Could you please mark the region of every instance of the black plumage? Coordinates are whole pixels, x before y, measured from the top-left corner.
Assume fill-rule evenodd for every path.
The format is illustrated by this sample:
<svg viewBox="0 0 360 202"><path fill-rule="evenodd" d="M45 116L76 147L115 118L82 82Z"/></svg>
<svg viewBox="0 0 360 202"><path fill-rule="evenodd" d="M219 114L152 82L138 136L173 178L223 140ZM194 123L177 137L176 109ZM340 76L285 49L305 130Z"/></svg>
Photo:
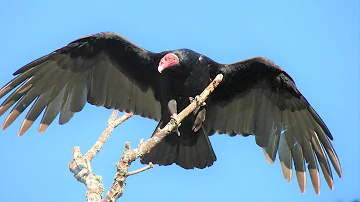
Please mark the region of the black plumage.
<svg viewBox="0 0 360 202"><path fill-rule="evenodd" d="M333 178L328 158L338 175L342 176L339 160L330 142L333 138L325 124L297 88L293 80L286 72L271 61L263 57L256 57L231 64L220 64L207 57L187 49L155 53L147 51L116 34L105 32L81 38L57 50L22 67L14 73L16 77L0 89L0 98L11 93L0 106L0 117L14 105L1 128L6 129L23 111L33 103L20 128L19 135L23 135L31 126L41 113L45 110L38 131L43 132L60 113L59 124L65 124L73 117L74 113L81 111L87 102L94 105L129 112L158 121L158 127L162 127L174 116L188 105L193 97L201 93L213 78L221 72L224 76L224 80L208 99L207 104L185 119L177 131L173 132L141 159L142 163L152 162L161 165L169 165L175 163L186 169L195 168L204 168L212 165L217 160L208 138L216 132L234 136L238 134L245 136L254 135L256 142L263 150L268 162L273 163L278 152L285 179L291 181L293 163L301 191L305 190L306 164L315 190L319 194L320 183L319 179L318 162L330 188L333 189Z"/></svg>

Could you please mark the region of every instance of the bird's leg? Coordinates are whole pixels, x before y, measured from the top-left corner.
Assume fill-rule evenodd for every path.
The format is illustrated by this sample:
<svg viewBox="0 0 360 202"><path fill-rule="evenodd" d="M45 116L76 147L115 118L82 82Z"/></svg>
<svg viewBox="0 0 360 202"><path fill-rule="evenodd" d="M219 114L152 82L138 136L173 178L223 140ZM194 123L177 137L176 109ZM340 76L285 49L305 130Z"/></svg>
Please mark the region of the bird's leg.
<svg viewBox="0 0 360 202"><path fill-rule="evenodd" d="M169 101L168 104L169 113L171 114L171 118L172 118L176 119L177 113L177 104L176 100L173 99Z"/></svg>
<svg viewBox="0 0 360 202"><path fill-rule="evenodd" d="M196 118L193 125L192 129L195 133L196 132L202 127L202 123L205 121L206 113L206 109L203 107L207 104L204 102L200 104L200 100L198 96L194 97L196 98L190 97L189 98L191 104L194 101L196 101L198 105L198 106L193 112L194 115L196 115Z"/></svg>
<svg viewBox="0 0 360 202"><path fill-rule="evenodd" d="M170 116L172 120L176 123L177 127L174 128L173 132L176 132L180 137L180 132L178 128L179 128L180 124L178 124L177 117L178 113L177 112L177 104L176 100L173 99L168 102L168 108L171 115L172 116Z"/></svg>
<svg viewBox="0 0 360 202"><path fill-rule="evenodd" d="M198 113L194 122L192 129L195 133L196 132L201 128L204 121L205 121L206 115L206 110L203 106L202 108Z"/></svg>

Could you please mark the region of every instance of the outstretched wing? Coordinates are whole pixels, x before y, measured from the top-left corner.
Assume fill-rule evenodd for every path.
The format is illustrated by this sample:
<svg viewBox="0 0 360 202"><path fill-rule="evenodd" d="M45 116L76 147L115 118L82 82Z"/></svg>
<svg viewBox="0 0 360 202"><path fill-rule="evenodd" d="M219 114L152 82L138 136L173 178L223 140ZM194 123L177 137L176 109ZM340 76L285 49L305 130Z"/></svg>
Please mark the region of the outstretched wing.
<svg viewBox="0 0 360 202"><path fill-rule="evenodd" d="M87 102L94 105L117 109L133 113L159 121L161 117L160 103L156 98L158 90L157 85L158 74L157 66L164 53L157 54L149 52L139 47L122 37L114 33L105 32L81 38L72 42L66 46L36 60L26 65L14 73L16 77L0 89L0 98L13 91L0 106L0 116L4 114L11 106L15 104L5 121L2 128L4 130L34 101L20 128L19 135L23 135L30 127L44 109L45 111L39 128L39 132L45 131L60 112L59 124L66 124L76 112L81 111Z"/></svg>
<svg viewBox="0 0 360 202"><path fill-rule="evenodd" d="M214 92L211 98L212 100L208 107L207 115L204 125L205 130L210 134L215 132L226 133L232 136L239 134L246 136L251 134L255 135L256 143L263 148L266 157L268 162L274 163L278 151L284 176L287 180L292 181L292 162L294 162L296 174L301 191L305 192L306 174L305 162L307 163L315 193L319 193L320 185L319 175L317 161L319 163L330 189L334 188L332 174L328 159L330 159L337 173L341 178L341 169L339 161L334 149L329 140L333 139L331 134L325 124L297 88L291 77L284 71L270 60L262 57L256 57L236 63L219 67L215 72L224 74L224 80Z"/></svg>

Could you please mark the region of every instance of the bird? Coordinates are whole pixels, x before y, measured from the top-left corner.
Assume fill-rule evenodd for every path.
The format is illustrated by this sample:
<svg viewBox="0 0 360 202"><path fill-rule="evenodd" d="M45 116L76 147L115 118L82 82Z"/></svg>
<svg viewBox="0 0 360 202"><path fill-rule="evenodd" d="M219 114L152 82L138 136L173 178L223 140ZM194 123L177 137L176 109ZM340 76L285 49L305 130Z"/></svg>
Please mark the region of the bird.
<svg viewBox="0 0 360 202"><path fill-rule="evenodd" d="M22 136L32 125L37 118L44 112L37 132L44 132L59 114L59 124L65 124L88 103L93 105L132 113L158 122L155 131L162 128L172 119L176 119L177 114L192 102L218 74L223 74L223 80L206 101L205 105L200 106L183 121L180 126L169 134L148 153L141 158L141 163L146 164L150 162L160 165L176 164L186 169L211 167L217 159L208 137L217 133L232 136L254 136L256 144L262 148L267 161L273 165L278 154L284 178L291 182L293 165L301 192L305 193L306 177L306 170L308 170L315 193L320 194L319 164L330 190L334 186L332 171L329 161L341 179L342 173L340 162L331 142L333 136L321 118L298 89L290 75L268 58L257 56L229 64L221 64L204 55L189 49L168 50L158 53L146 50L118 34L111 32L101 32L74 40L65 46L27 64L13 73L15 77L0 89L0 99L6 97L0 107L0 116L10 110L2 126L2 131L9 127L28 107L29 109L20 127L18 135Z"/></svg>

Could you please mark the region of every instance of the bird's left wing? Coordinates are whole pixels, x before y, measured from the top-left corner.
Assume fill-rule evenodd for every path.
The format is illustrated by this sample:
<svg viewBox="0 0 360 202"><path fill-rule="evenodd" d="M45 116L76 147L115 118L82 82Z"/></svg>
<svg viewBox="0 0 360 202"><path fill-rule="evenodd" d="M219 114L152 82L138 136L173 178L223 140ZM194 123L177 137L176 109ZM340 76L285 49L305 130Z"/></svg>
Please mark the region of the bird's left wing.
<svg viewBox="0 0 360 202"><path fill-rule="evenodd" d="M256 57L236 63L228 65L217 66L213 73L224 73L224 79L213 93L207 111L206 119L204 123L204 128L210 135L215 132L226 133L232 136L239 134L244 136L255 135L256 143L263 148L265 156L271 164L275 161L276 153L278 152L282 167L283 173L285 178L291 181L292 177L292 163L294 162L296 174L301 191L305 192L305 185L306 175L305 162L307 163L313 185L316 193L319 193L320 184L317 161L319 162L326 180L330 188L333 189L333 181L331 169L327 158L329 158L339 176L341 176L341 169L339 161L334 149L330 142L333 138L326 125L304 97L299 91L291 77L283 70L271 61L262 57Z"/></svg>
<svg viewBox="0 0 360 202"><path fill-rule="evenodd" d="M28 107L33 103L19 131L19 135L24 134L43 111L45 110L39 129L39 133L45 130L60 112L59 124L63 124L68 122L76 112L81 111L87 102L94 105L130 112L159 121L161 117L160 103L157 98L158 92L158 76L157 67L161 58L165 53L152 53L141 48L115 33L105 32L81 38L72 42L66 46L55 51L28 64L15 72L16 77L0 89L0 99L7 94L12 92L0 106L0 116L4 114L11 106L15 104L4 123L2 129L6 128Z"/></svg>

